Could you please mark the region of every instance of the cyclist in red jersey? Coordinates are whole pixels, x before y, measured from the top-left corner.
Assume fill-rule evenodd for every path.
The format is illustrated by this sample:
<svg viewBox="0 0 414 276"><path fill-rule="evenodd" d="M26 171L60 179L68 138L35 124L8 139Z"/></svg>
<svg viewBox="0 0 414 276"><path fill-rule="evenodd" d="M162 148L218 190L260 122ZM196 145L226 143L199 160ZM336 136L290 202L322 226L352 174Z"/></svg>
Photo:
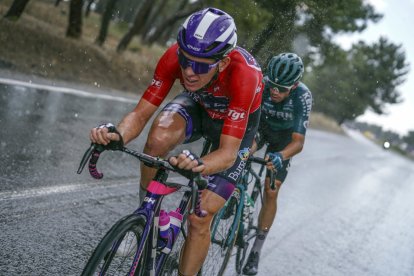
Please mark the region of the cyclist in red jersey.
<svg viewBox="0 0 414 276"><path fill-rule="evenodd" d="M208 188L202 192L201 208L207 212L205 217L189 215L188 236L181 253L179 271L181 275L195 275L199 270L207 254L210 242L210 226L213 216L224 204L231 194L249 155L249 150L258 126L263 85L261 69L253 57L245 50L236 46L237 39L236 28L233 18L223 11L213 8L208 8L191 14L180 28L177 39L177 43L168 48L158 63L151 83L133 111L126 115L117 126L118 133L109 133L105 126L92 129L90 135L90 141L106 145L112 141L117 141L121 144L130 142L140 134L146 124L164 100L177 78L185 90L163 108L153 122L144 149L145 153L155 156L165 156L179 144L191 142L203 137L213 142L212 151L201 159L189 151L185 151L169 159L170 163L180 169L208 175ZM145 194L145 189L156 171L141 164L140 198Z"/></svg>

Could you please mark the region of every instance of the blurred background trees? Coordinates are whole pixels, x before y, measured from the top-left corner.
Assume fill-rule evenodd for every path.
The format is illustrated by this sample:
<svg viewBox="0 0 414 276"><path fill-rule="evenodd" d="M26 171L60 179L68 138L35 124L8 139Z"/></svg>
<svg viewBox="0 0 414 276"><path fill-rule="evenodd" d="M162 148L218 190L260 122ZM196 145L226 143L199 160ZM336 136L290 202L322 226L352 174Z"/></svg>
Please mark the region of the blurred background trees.
<svg viewBox="0 0 414 276"><path fill-rule="evenodd" d="M387 105L402 102L398 86L404 82L409 69L403 48L384 38L370 44L361 41L353 45L348 51L335 43L334 39L336 34L350 34L363 31L369 23L377 23L383 16L376 12L372 6L363 0L339 0L335 1L323 0L229 0L225 1L213 0L70 0L70 8L68 16L67 36L79 40L82 35L82 18L92 12L101 15L100 27L95 40L96 45L104 46L111 24L121 24L128 27L118 42L117 50L120 54L126 50L133 39L137 38L141 44L150 47L155 44L165 47L175 42L178 27L190 13L205 7L212 6L225 10L234 17L238 30L238 44L251 52L259 60L265 72L267 62L272 56L282 52L291 51L298 53L304 60L306 68L304 80L314 95L314 111L322 112L341 124L347 121L353 121L368 109L379 114L384 114ZM4 18L16 21L24 11L29 0L14 0ZM60 0L42 0L53 3L52 7L62 4Z"/></svg>

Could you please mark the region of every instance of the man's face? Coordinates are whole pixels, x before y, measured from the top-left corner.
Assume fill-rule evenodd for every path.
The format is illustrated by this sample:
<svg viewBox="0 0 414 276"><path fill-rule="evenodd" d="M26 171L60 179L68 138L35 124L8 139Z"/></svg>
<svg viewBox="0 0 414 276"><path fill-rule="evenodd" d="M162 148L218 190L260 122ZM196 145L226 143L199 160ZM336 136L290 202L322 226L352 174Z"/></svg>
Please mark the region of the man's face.
<svg viewBox="0 0 414 276"><path fill-rule="evenodd" d="M281 102L288 97L289 97L291 90L297 86L299 82L297 82L290 86L284 86L276 83L272 81L266 76L265 79L270 91L270 97L272 101L277 103Z"/></svg>
<svg viewBox="0 0 414 276"><path fill-rule="evenodd" d="M218 70L220 61L217 61L213 59L204 58L200 58L192 56L179 49L177 53L179 58L179 61L184 81L184 85L187 90L193 92L198 90L202 88L209 83L215 74Z"/></svg>
<svg viewBox="0 0 414 276"><path fill-rule="evenodd" d="M291 89L290 89L286 92L281 93L276 87L272 87L274 88L270 88L270 96L272 101L277 103L281 102L289 96L290 94Z"/></svg>

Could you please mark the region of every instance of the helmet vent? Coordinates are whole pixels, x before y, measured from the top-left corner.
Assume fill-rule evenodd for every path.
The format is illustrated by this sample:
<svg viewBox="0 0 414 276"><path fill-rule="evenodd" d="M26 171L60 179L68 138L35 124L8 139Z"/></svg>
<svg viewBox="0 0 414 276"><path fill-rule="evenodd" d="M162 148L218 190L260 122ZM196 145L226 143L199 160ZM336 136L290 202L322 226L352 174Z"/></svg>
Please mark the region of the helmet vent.
<svg viewBox="0 0 414 276"><path fill-rule="evenodd" d="M195 31L194 36L199 39L203 39L208 29L217 18L221 16L219 16L209 11L207 12L206 12L204 16L200 22L196 30Z"/></svg>

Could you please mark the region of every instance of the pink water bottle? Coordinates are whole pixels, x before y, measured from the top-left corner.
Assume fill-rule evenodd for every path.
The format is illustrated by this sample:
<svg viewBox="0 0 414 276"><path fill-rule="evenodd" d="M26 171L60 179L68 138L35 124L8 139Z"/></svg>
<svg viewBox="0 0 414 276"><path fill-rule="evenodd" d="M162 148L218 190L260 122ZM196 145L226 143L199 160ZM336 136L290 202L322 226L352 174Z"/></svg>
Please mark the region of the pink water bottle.
<svg viewBox="0 0 414 276"><path fill-rule="evenodd" d="M176 238L181 228L181 224L183 219L183 215L179 213L179 209L175 210L177 211L170 211L168 214L170 218L170 226L173 231L174 235L174 238Z"/></svg>
<svg viewBox="0 0 414 276"><path fill-rule="evenodd" d="M162 210L161 209L159 216L159 231L160 237L164 239L168 239L170 224L170 217L166 211Z"/></svg>

